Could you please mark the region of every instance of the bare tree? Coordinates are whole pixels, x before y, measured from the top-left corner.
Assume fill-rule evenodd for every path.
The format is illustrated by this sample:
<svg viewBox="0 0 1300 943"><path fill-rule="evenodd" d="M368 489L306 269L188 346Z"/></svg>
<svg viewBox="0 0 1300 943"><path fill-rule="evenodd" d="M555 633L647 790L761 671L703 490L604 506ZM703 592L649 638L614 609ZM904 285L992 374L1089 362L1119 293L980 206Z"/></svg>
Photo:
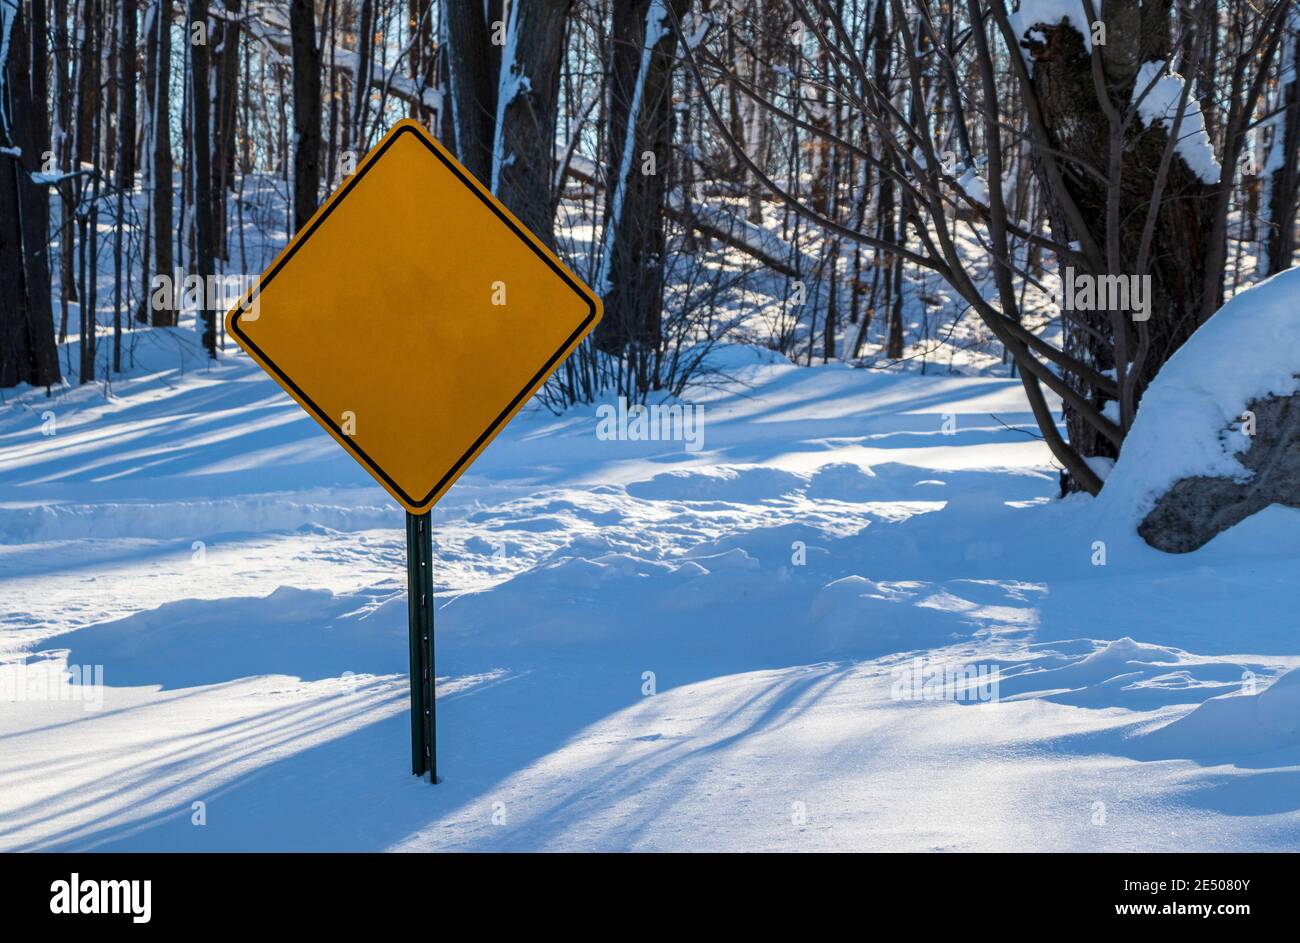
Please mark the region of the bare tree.
<svg viewBox="0 0 1300 943"><path fill-rule="evenodd" d="M1174 25L1170 4L1111 3L1105 20L1089 14L1087 38L1069 20L1025 24L1018 36L1004 6L971 0L946 12L966 18L961 30L947 28L928 0L888 0L898 74L892 77L870 67L844 16L827 0L793 0L793 6L815 50L827 51L827 81L869 131L872 150L782 108L771 96L754 96L798 137L825 141L869 164L899 197L903 224L893 233L834 220L807 196L779 184L754 161L706 95L715 130L778 200L829 235L860 243L941 277L1013 356L1042 436L1064 470L1063 487L1098 492L1103 484L1095 459L1118 455L1146 382L1222 300L1228 215L1239 159L1291 0L1273 0L1254 21L1238 20L1238 49L1228 69L1232 97L1218 136L1215 173L1193 163L1182 137L1193 132L1209 147L1189 83L1167 71ZM1095 281L1148 276L1154 287L1145 319L1116 304L1079 313L1063 298L1064 345L1051 344L1024 326L1014 279L1028 277L1017 244L1053 251L1060 267ZM1029 147L1052 227L1051 238L1033 231L1009 213L1004 194L1015 148ZM970 75L969 103L944 129L931 116L958 69ZM979 115L979 159L961 157L964 113ZM714 77L730 85L745 81L715 55L707 58ZM1044 389L1059 395L1066 409L1068 438L1060 433ZM1015 101L1010 101L997 73L1005 66L1014 76ZM706 82L699 59L687 46L685 58L703 86ZM1162 113L1143 112L1143 103L1155 91ZM979 267L987 258L993 291L987 295ZM1016 110L1028 117L1028 138L1018 134ZM975 254L962 246L973 239L984 251Z"/></svg>

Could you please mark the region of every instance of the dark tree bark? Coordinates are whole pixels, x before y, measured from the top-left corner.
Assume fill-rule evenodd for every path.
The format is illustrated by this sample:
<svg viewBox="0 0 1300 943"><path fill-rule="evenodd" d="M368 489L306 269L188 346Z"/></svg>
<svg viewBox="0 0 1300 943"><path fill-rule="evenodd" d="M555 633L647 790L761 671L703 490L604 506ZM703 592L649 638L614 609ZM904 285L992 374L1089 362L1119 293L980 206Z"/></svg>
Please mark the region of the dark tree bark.
<svg viewBox="0 0 1300 943"><path fill-rule="evenodd" d="M121 8L122 26L121 44L119 52L119 73L121 85L118 106L119 139L121 143L117 155L117 184L120 188L133 189L137 165L135 146L137 118L137 75L138 13L135 0L123 0Z"/></svg>
<svg viewBox="0 0 1300 943"><path fill-rule="evenodd" d="M9 37L8 57L0 74L0 224L0 388L23 383L48 387L60 381L54 331L48 256L49 194L46 185L34 183L30 175L40 169L41 153L50 145L47 112L46 17L44 0L31 0L0 8L0 27Z"/></svg>
<svg viewBox="0 0 1300 943"><path fill-rule="evenodd" d="M154 63L154 95L152 104L153 146L152 161L155 273L173 278L174 258L172 249L173 229L173 178L174 164L171 146L170 95L171 23L174 0L158 0L155 41L156 57ZM152 325L156 327L175 327L178 314L169 298L166 305L152 307Z"/></svg>
<svg viewBox="0 0 1300 943"><path fill-rule="evenodd" d="M81 87L87 91L85 97L79 93L78 104L81 120L78 125L77 153L87 150L89 164L96 169L91 177L88 196L88 210L77 219L80 231L79 248L79 276L82 284L79 293L79 355L78 382L83 385L94 379L97 350L97 311L98 291L97 266L99 239L99 203L102 179L98 169L101 165L100 136L100 102L103 25L103 7L100 0L85 0L82 9L83 16L81 69L82 75Z"/></svg>
<svg viewBox="0 0 1300 943"><path fill-rule="evenodd" d="M87 57L87 51L95 46L91 32L99 32L94 13L97 5L91 0L83 0L79 5L79 19L80 29L73 32L80 37L81 59L77 67L77 87L75 123L76 127L76 159L82 163L90 163L92 156L92 130L99 105L98 69Z"/></svg>
<svg viewBox="0 0 1300 943"><path fill-rule="evenodd" d="M1300 195L1300 39L1292 39L1289 45L1290 61L1282 64L1283 69L1290 69L1290 81L1284 85L1281 104L1284 110L1276 120L1275 133L1279 138L1272 144L1277 151L1273 156L1274 164L1270 175L1268 217L1270 226L1267 236L1265 257L1267 274L1274 274L1291 266L1296 250L1295 230L1298 199Z"/></svg>
<svg viewBox="0 0 1300 943"><path fill-rule="evenodd" d="M904 353L904 334L901 284L902 260L876 249L875 262L878 269L882 269L883 297L878 304L888 312L888 330L885 354L888 359L900 360ZM890 52L888 3L884 0L877 0L873 20L873 80L878 88L888 88ZM892 244L902 233L898 219L897 200L894 180L888 176L882 176L880 184L880 197L878 211L882 240ZM887 114L882 117L882 134L892 133L892 122Z"/></svg>
<svg viewBox="0 0 1300 943"><path fill-rule="evenodd" d="M293 220L295 231L302 229L318 207L321 170L321 52L317 43L313 0L290 0L290 22L293 68L293 96L295 145L293 155Z"/></svg>
<svg viewBox="0 0 1300 943"><path fill-rule="evenodd" d="M233 184L235 169L235 136L238 98L241 31L238 20L241 8L240 0L225 0L224 5L230 16L214 19L214 47L213 74L216 82L214 90L212 186L213 199L214 239L217 253L224 260L229 260L228 217L228 198Z"/></svg>
<svg viewBox="0 0 1300 943"><path fill-rule="evenodd" d="M500 21L502 16L502 0L448 0L444 11L450 85L449 93L452 98L453 139L448 143L462 164L486 186L490 186L492 151L502 48L491 42L491 23Z"/></svg>
<svg viewBox="0 0 1300 943"><path fill-rule="evenodd" d="M204 280L213 274L215 253L212 193L210 87L210 51L206 42L191 43L190 97L192 110L192 170L189 174L193 186L195 227L195 274ZM205 305L201 306L202 342L210 358L216 359L216 315ZM191 37L194 23L208 24L208 0L189 0Z"/></svg>
<svg viewBox="0 0 1300 943"><path fill-rule="evenodd" d="M144 49L141 78L141 106L144 116L140 129L141 135L138 165L141 170L145 201L142 226L141 263L139 273L141 293L135 316L135 321L142 325L150 323L151 289L153 270L153 238L154 182L152 178L152 160L153 105L157 78L157 18L160 11L153 5L147 9L141 27Z"/></svg>
<svg viewBox="0 0 1300 943"><path fill-rule="evenodd" d="M605 209L605 239L597 290L603 294L605 311L595 335L595 344L611 354L633 347L656 350L660 340L665 234L663 229L665 178L657 169L670 166L673 119L672 102L672 73L677 37L666 14L659 23L646 24L650 11L667 13L657 0L619 0L614 7L610 76L609 155ZM670 0L673 14L680 20L689 8L689 0ZM658 37L647 50L647 25Z"/></svg>
<svg viewBox="0 0 1300 943"><path fill-rule="evenodd" d="M123 293L123 280L126 195L134 186L135 101L135 76L136 12L134 0L128 0L118 7L116 24L118 42L115 82L117 94L115 105L118 118L115 167L117 179L114 214L115 218L113 247L114 269L112 370L121 373ZM127 121L128 101L130 116Z"/></svg>

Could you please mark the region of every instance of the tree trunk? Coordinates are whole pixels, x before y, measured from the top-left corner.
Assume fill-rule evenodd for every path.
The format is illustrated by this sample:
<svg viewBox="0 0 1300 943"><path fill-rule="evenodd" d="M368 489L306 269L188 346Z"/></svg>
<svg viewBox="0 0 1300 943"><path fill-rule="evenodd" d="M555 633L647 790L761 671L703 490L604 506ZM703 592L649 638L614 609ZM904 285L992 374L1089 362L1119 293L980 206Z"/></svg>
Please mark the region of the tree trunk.
<svg viewBox="0 0 1300 943"><path fill-rule="evenodd" d="M875 250L875 265L882 270L883 296L878 305L888 312L885 356L889 359L900 360L904 354L905 345L902 300L902 259ZM890 38L887 0L876 0L873 24L873 59L874 81L879 88L888 87L890 55ZM881 175L878 215L881 222L881 238L892 245L905 231L905 225L900 227L897 216L896 184L890 176ZM887 113L882 118L881 134L892 133L892 123Z"/></svg>
<svg viewBox="0 0 1300 943"><path fill-rule="evenodd" d="M44 0L0 6L0 28L10 41L7 58L0 66L0 208L0 388L23 383L48 387L60 381L54 331L48 256L49 193L46 185L33 183L30 174L39 170L41 155L48 145L46 61L46 20Z"/></svg>
<svg viewBox="0 0 1300 943"><path fill-rule="evenodd" d="M98 107L98 88L96 70L89 67L86 50L94 46L89 33L99 31L93 13L96 5L90 0L82 0L79 15L73 25L74 34L77 38L77 47L83 52L77 68L77 96L74 120L76 124L76 161L89 164L92 156L91 137L94 116Z"/></svg>
<svg viewBox="0 0 1300 943"><path fill-rule="evenodd" d="M126 0L121 6L122 32L119 59L119 72L121 84L118 110L119 146L117 156L117 186L128 190L134 187L134 179L137 169L135 145L137 117L136 90L138 65L137 54L138 32L138 13L135 0Z"/></svg>
<svg viewBox="0 0 1300 943"><path fill-rule="evenodd" d="M214 272L214 240L211 153L210 64L209 46L205 43L191 43L191 98L193 120L192 179L196 236L195 273L205 282ZM204 302L200 309L203 345L211 359L216 359L216 315ZM208 0L190 0L190 25L208 22Z"/></svg>
<svg viewBox="0 0 1300 943"><path fill-rule="evenodd" d="M490 185L494 192L531 231L552 247L554 243L553 178L560 71L566 22L573 0L515 0L511 4L497 94L497 115L495 120Z"/></svg>
<svg viewBox="0 0 1300 943"><path fill-rule="evenodd" d="M74 86L72 82L73 60L67 25L66 0L53 0L51 11L53 18L53 47L51 51L55 65L55 112L57 132L52 137L51 146L61 168L72 168ZM73 266L75 231L73 220L75 200L73 181L66 181L57 187L60 200L60 283L61 325L59 335L60 343L67 339L68 302L76 300L76 284Z"/></svg>
<svg viewBox="0 0 1300 943"><path fill-rule="evenodd" d="M117 13L117 72L115 76L117 93L116 108L118 119L115 168L117 176L113 254L114 258L113 327L112 370L121 373L124 241L126 225L126 195L134 186L134 123L136 12L134 2L126 2L119 6ZM130 120L126 120L129 99Z"/></svg>
<svg viewBox="0 0 1300 943"><path fill-rule="evenodd" d="M172 249L173 227L173 177L174 165L171 147L170 102L170 76L172 0L158 0L156 47L157 53L154 84L152 177L154 189L153 199L155 272L168 278L173 278L174 258ZM177 323L177 314L172 299L168 297L166 305L152 307L152 325L156 327L174 327Z"/></svg>
<svg viewBox="0 0 1300 943"><path fill-rule="evenodd" d="M445 10L451 106L453 137L450 146L462 164L486 186L491 185L492 151L502 48L491 41L491 24L502 21L502 0L448 0Z"/></svg>
<svg viewBox="0 0 1300 943"><path fill-rule="evenodd" d="M239 75L241 31L237 19L223 18L214 19L214 48L220 48L213 61L213 73L216 83L214 91L212 188L213 200L214 241L217 253L224 260L229 261L228 214L228 197L233 185L235 169L235 136L237 103L239 95ZM233 16L238 16L241 8L240 0L225 0L225 9Z"/></svg>
<svg viewBox="0 0 1300 943"><path fill-rule="evenodd" d="M86 153L86 161L95 169L89 189L88 213L77 220L82 234L79 241L81 289L79 293L79 356L78 383L84 384L93 380L97 350L98 248L98 211L101 188L99 139L100 109L100 77L102 28L102 7L99 0L84 0L80 25L82 41L80 70L81 78L78 105L79 112L77 154Z"/></svg>
<svg viewBox="0 0 1300 943"><path fill-rule="evenodd" d="M669 167L673 120L672 103L672 68L677 44L667 9L660 0L619 0L614 7L610 94L608 182L604 212L604 242L596 288L604 297L605 314L594 335L597 347L612 354L632 347L656 350L661 340L660 319L665 240L663 224L664 176L657 171ZM685 15L690 0L669 0L678 21Z"/></svg>
<svg viewBox="0 0 1300 943"><path fill-rule="evenodd" d="M1300 38L1292 37L1288 45L1289 56L1282 63L1283 72L1289 69L1289 81L1283 85L1280 106L1285 110L1274 119L1274 139L1270 152L1269 166L1264 169L1268 176L1268 214L1269 228L1264 256L1265 274L1274 274L1290 267L1294 258L1296 246L1295 231L1298 198L1300 194L1300 86ZM1291 20L1293 25L1300 29L1300 15Z"/></svg>
<svg viewBox="0 0 1300 943"><path fill-rule="evenodd" d="M293 68L293 114L295 145L293 155L293 220L295 232L302 229L318 207L321 167L321 54L316 38L313 0L290 0L290 22Z"/></svg>

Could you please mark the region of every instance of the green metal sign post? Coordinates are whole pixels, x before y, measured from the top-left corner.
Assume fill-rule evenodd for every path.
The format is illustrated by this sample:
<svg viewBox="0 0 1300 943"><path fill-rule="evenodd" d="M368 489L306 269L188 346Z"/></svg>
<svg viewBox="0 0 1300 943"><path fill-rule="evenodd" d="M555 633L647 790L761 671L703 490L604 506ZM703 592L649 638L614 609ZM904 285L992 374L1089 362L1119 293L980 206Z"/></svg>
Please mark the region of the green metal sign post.
<svg viewBox="0 0 1300 943"><path fill-rule="evenodd" d="M412 770L414 775L430 774L430 782L436 784L436 725L432 572L432 550L430 512L420 514L406 513L409 650L410 664L411 706Z"/></svg>

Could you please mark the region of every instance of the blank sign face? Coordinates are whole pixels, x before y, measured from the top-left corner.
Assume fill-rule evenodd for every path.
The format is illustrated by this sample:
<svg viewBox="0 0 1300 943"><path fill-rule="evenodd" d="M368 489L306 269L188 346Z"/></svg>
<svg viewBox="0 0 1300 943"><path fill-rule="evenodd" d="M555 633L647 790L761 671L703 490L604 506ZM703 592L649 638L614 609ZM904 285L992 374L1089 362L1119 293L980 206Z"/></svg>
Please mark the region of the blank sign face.
<svg viewBox="0 0 1300 943"><path fill-rule="evenodd" d="M409 511L420 514L432 506L601 318L600 299L417 123L405 120L394 127L285 248L226 321L229 334Z"/></svg>

